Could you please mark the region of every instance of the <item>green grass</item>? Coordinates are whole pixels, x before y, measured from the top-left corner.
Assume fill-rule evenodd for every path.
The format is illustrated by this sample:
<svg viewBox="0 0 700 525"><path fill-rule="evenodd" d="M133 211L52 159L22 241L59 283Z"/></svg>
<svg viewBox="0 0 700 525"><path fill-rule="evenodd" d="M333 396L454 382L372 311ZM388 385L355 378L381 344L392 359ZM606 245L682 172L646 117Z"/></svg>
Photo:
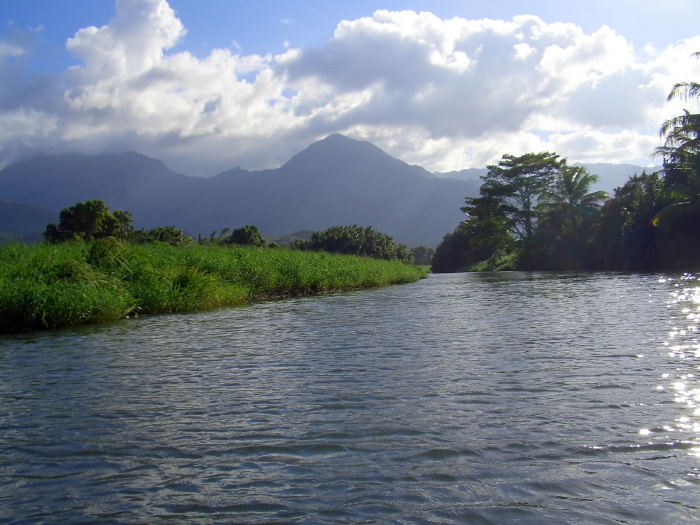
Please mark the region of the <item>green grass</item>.
<svg viewBox="0 0 700 525"><path fill-rule="evenodd" d="M192 311L243 304L264 299L324 293L412 282L426 276L426 270L400 263L359 257L278 249L230 247L199 245L176 247L165 244L139 245L123 244L111 238L91 243L42 244L38 245L10 244L0 246L0 334L111 321L135 314L152 314Z"/></svg>

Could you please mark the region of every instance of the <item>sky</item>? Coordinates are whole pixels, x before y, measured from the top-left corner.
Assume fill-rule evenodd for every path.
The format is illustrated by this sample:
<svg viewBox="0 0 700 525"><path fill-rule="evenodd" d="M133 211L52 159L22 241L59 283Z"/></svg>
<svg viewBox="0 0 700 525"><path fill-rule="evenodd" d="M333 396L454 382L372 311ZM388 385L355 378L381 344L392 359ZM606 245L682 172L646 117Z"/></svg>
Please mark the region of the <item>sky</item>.
<svg viewBox="0 0 700 525"><path fill-rule="evenodd" d="M700 61L690 55L700 50L700 3L696 0L592 0L584 1L534 0L329 1L323 0L0 0L0 168L37 153L136 151L163 161L173 170L189 175L211 176L236 166L252 170L278 167L308 145L335 132L371 142L393 156L432 171L445 172L494 164L505 154L551 151L573 162L602 162L659 165L651 155L660 142L658 131L663 121L687 109L697 112L690 102L665 100L674 83L700 79Z"/></svg>

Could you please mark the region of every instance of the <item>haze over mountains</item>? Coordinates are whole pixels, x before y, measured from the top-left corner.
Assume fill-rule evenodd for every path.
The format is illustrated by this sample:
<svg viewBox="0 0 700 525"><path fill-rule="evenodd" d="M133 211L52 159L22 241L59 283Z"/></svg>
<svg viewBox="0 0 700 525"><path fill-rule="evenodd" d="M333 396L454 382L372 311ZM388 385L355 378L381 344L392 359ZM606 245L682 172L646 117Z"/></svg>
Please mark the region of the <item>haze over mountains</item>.
<svg viewBox="0 0 700 525"><path fill-rule="evenodd" d="M57 221L59 211L80 201L102 198L109 208L132 211L136 228L174 225L196 238L213 232L254 223L264 235L280 235L301 230L322 230L331 226L356 224L373 227L412 247L422 245L433 247L465 217L460 210L466 196L477 196L482 170L468 170L438 176L394 158L369 143L334 134L308 147L279 168L259 171L235 168L210 178L191 177L171 171L162 162L134 152L90 156L77 153L35 157L0 170L0 232L22 237L40 234L47 223ZM609 191L625 182L629 176L643 171L642 167L605 165L625 174L604 179L600 170L591 172L601 174L601 188Z"/></svg>

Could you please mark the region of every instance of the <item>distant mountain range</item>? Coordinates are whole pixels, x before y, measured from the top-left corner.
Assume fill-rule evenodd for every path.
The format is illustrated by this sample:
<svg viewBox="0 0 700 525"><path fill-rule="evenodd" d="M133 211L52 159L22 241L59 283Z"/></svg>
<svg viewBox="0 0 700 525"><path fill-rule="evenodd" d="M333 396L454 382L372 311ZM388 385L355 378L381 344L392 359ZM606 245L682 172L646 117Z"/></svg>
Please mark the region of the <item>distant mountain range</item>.
<svg viewBox="0 0 700 525"><path fill-rule="evenodd" d="M433 247L465 217L460 210L466 196L477 196L482 170L466 170L449 174L435 174L393 158L372 144L334 134L308 147L277 169L254 171L235 168L210 178L191 177L171 171L162 162L137 153L95 155L73 154L38 156L10 166L0 172L0 234L9 234L22 239L40 238L46 224L57 221L59 211L80 201L103 199L109 208L131 211L137 228L175 225L196 239L200 235L208 237L212 232L254 223L265 236L278 236L301 230L322 230L332 226L357 224L372 227L411 247L422 245ZM627 176L642 172L642 167L619 168Z"/></svg>

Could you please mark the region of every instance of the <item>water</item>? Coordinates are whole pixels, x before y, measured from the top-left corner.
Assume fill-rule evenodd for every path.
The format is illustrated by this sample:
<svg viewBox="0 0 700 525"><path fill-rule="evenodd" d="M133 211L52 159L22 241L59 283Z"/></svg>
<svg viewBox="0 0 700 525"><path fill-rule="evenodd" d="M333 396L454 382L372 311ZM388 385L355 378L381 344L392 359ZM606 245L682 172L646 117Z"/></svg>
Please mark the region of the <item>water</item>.
<svg viewBox="0 0 700 525"><path fill-rule="evenodd" d="M700 286L692 276L506 273L438 275L417 283L378 290L280 301L205 313L132 319L114 324L0 338L0 523L157 522L222 523L691 523L700 519L700 342Z"/></svg>

